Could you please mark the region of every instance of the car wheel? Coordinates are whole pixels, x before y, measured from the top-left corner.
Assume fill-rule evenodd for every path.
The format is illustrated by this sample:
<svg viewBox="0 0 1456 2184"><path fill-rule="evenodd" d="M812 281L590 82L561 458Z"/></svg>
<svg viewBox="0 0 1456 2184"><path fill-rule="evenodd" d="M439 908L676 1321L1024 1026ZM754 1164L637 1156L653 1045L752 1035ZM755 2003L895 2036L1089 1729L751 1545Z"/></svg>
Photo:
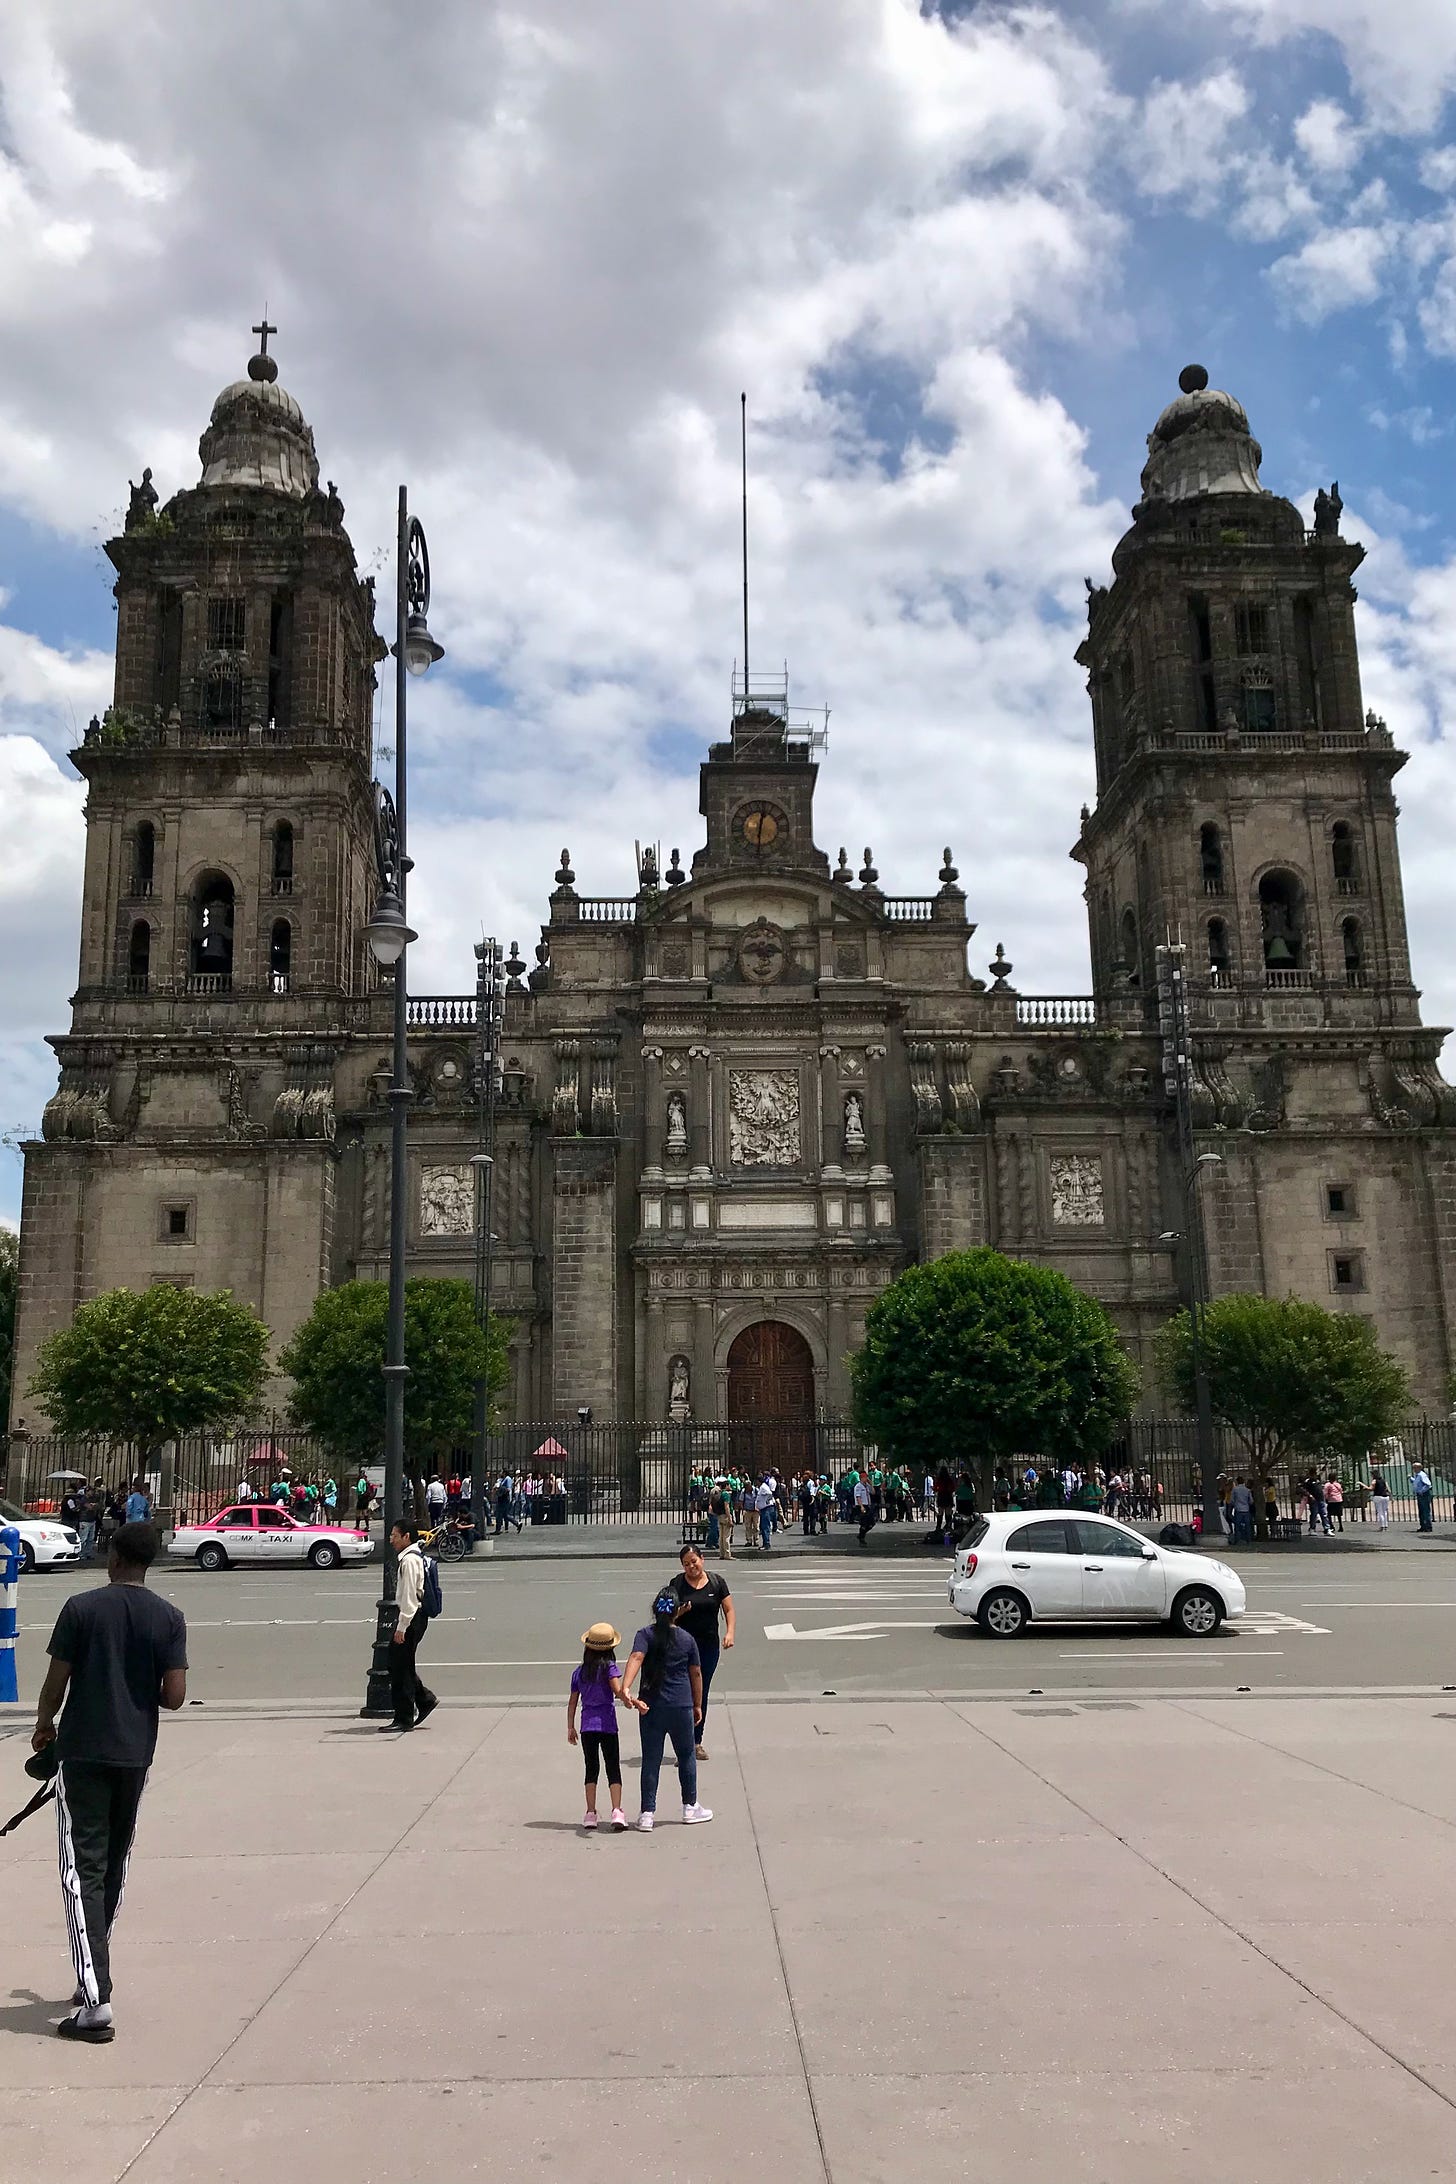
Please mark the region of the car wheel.
<svg viewBox="0 0 1456 2184"><path fill-rule="evenodd" d="M36 1555L34 1547L31 1542L21 1538L19 1545L20 1549L20 1574L25 1575L30 1573L36 1568Z"/></svg>
<svg viewBox="0 0 1456 2184"><path fill-rule="evenodd" d="M228 1567L228 1558L225 1549L218 1542L207 1542L198 1548L195 1558L199 1568L209 1571L219 1571Z"/></svg>
<svg viewBox="0 0 1456 2184"><path fill-rule="evenodd" d="M1216 1635L1224 1616L1223 1604L1217 1594L1205 1587L1192 1587L1180 1594L1174 1604L1171 1620L1174 1631L1187 1637L1211 1637Z"/></svg>
<svg viewBox="0 0 1456 2184"><path fill-rule="evenodd" d="M321 1570L338 1566L343 1558L338 1545L325 1541L316 1544L310 1549L306 1559L312 1568Z"/></svg>
<svg viewBox="0 0 1456 2184"><path fill-rule="evenodd" d="M1019 1594L1009 1589L990 1592L982 1601L977 1612L977 1619L982 1630L987 1636L1000 1639L1013 1639L1022 1635L1030 1619L1026 1602Z"/></svg>

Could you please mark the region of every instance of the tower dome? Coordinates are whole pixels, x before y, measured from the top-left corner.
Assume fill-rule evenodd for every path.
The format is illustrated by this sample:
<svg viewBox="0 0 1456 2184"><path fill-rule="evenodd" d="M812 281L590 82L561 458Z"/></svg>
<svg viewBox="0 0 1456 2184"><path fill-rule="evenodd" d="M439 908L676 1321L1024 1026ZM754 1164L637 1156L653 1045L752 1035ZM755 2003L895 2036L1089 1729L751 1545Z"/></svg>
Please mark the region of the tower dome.
<svg viewBox="0 0 1456 2184"><path fill-rule="evenodd" d="M275 330L264 319L263 325L253 329L261 334L261 349L249 360L247 376L228 385L214 401L209 424L199 441L203 487L236 486L261 488L299 499L318 490L319 470L313 435L296 400L277 381L277 361L267 353L267 335Z"/></svg>
<svg viewBox="0 0 1456 2184"><path fill-rule="evenodd" d="M1201 365L1190 365L1179 375L1180 394L1164 408L1148 438L1149 455L1141 479L1144 500L1172 502L1216 494L1267 494L1258 477L1263 448L1252 435L1246 411L1232 394L1208 387L1208 374Z"/></svg>

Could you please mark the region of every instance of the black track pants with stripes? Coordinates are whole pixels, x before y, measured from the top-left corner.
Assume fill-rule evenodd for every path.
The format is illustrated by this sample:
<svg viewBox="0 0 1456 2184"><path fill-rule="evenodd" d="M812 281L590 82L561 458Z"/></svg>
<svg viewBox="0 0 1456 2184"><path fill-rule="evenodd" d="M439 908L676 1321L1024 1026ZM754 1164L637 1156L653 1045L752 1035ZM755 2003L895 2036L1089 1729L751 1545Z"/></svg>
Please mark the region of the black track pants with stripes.
<svg viewBox="0 0 1456 2184"><path fill-rule="evenodd" d="M57 1775L57 1808L61 1881L77 1987L89 2004L106 2003L112 1997L108 1939L123 1897L128 1861L147 1769L67 1759Z"/></svg>

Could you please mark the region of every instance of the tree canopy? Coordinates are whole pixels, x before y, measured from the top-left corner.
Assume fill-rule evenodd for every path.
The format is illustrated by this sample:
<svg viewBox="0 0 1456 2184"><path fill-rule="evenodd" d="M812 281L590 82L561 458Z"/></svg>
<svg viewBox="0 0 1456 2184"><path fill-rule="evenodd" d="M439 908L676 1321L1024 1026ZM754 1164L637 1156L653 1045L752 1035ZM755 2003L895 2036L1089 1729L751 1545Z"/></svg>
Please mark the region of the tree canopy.
<svg viewBox="0 0 1456 2184"><path fill-rule="evenodd" d="M1202 1347L1213 1415L1244 1443L1257 1476L1263 1480L1293 1460L1362 1458L1397 1428L1409 1403L1409 1391L1403 1368L1381 1348L1365 1320L1292 1297L1272 1299L1252 1294L1228 1294L1208 1304L1202 1316ZM1161 1329L1157 1345L1160 1368L1184 1405L1192 1409L1195 1395L1189 1315L1185 1310Z"/></svg>
<svg viewBox="0 0 1456 2184"><path fill-rule="evenodd" d="M0 1427L9 1416L17 1297L18 1263L18 1234L11 1229L0 1229Z"/></svg>
<svg viewBox="0 0 1456 2184"><path fill-rule="evenodd" d="M1015 1455L1091 1455L1104 1450L1137 1398L1138 1376L1105 1309L1058 1273L984 1248L951 1254L905 1271L877 1300L866 1317L864 1345L851 1365L858 1428L892 1459L973 1466L984 1507L988 1507L995 1467Z"/></svg>
<svg viewBox="0 0 1456 2184"><path fill-rule="evenodd" d="M265 1322L226 1291L211 1293L160 1283L143 1291L112 1289L78 1308L69 1326L48 1338L40 1350L29 1394L44 1406L58 1433L66 1436L110 1438L129 1442L140 1454L187 1433L220 1430L236 1425L256 1407L263 1387L270 1336Z"/></svg>
<svg viewBox="0 0 1456 2184"><path fill-rule="evenodd" d="M384 1282L356 1280L322 1292L280 1356L280 1366L294 1381L291 1410L299 1425L316 1435L340 1461L376 1459L383 1449L388 1289ZM484 1331L478 1324L471 1284L459 1278L417 1277L405 1284L405 1428L407 1452L414 1467L422 1457L442 1458L472 1434L475 1381L484 1374L489 1396L500 1389L508 1378L507 1326L492 1314Z"/></svg>

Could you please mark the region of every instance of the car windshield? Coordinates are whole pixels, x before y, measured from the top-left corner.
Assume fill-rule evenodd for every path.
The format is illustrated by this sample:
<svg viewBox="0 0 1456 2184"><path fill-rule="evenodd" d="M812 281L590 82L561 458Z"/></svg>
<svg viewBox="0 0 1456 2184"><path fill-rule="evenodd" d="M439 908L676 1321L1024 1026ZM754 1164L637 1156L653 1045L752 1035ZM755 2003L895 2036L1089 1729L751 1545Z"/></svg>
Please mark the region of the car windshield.
<svg viewBox="0 0 1456 2184"><path fill-rule="evenodd" d="M0 1496L0 1519L11 1521L23 1519L25 1515L24 1510L19 1506Z"/></svg>
<svg viewBox="0 0 1456 2184"><path fill-rule="evenodd" d="M981 1516L973 1521L963 1535L960 1544L963 1549L976 1547L984 1538L989 1528L988 1518Z"/></svg>

